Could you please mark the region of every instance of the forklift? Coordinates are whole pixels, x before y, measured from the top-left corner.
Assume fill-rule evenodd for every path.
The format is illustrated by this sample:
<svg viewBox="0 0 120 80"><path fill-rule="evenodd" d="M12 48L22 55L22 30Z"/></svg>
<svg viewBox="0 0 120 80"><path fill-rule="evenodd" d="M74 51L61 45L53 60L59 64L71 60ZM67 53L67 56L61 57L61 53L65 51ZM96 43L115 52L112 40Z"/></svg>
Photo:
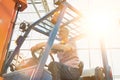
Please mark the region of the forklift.
<svg viewBox="0 0 120 80"><path fill-rule="evenodd" d="M60 40L57 33L60 26L64 26L68 27L71 31L69 37L69 39L75 39L82 35L82 33L79 33L79 31L80 27L78 23L80 22L81 14L80 12L71 5L65 0L54 0L54 4L57 6L56 9L55 9L51 11L41 18L34 22L35 23L30 24L23 22L20 24L20 28L23 33L23 35L21 35L17 38L16 43L17 45L13 52L10 52L6 57L4 61L4 65L2 66L1 77L4 79L0 79L1 80L52 80L52 78L51 74L48 70L44 68L50 52L52 46L55 40ZM36 55L33 55L34 58L31 58L27 60L24 60L28 63L24 64L20 63L19 67L11 63L14 59L16 55L18 55L19 52L22 45L26 39L31 30L33 30L41 34L43 34L48 37L47 43L44 49L41 49L40 55L39 55L39 59L35 60L35 58L38 58ZM101 45L102 57L104 65L102 69L102 67L96 67L93 72L91 76L91 74L85 75L87 76L81 75L79 79L80 80L113 80L110 66L109 66L107 61L105 49L101 41ZM82 73L87 72L85 73L89 73L92 70L88 70L84 71L84 69ZM10 73L7 73L8 68L12 69ZM56 16L57 14L57 19L52 18L55 16ZM72 31L74 31L77 33L72 33ZM54 60L53 56L51 56L53 60ZM80 65L83 66L83 64ZM54 23L55 22L57 23Z"/></svg>

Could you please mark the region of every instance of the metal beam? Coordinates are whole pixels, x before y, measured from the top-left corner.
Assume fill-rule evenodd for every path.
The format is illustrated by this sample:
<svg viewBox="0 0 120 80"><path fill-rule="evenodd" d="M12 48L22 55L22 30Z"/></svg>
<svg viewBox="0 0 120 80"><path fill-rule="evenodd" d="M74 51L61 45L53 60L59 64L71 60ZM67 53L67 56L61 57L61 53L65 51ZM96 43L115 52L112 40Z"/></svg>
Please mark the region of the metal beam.
<svg viewBox="0 0 120 80"><path fill-rule="evenodd" d="M46 12L47 12L51 11L49 9L49 7L46 0L42 0L42 3Z"/></svg>
<svg viewBox="0 0 120 80"><path fill-rule="evenodd" d="M33 6L39 18L41 17L39 12L36 6L34 1L32 0L31 1Z"/></svg>

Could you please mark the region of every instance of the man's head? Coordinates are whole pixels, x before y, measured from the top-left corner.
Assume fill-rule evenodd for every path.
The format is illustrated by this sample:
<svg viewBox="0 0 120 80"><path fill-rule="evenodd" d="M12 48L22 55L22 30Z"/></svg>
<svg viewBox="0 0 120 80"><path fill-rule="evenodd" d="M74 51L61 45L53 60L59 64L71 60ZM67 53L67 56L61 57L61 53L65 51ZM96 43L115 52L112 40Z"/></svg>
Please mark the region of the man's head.
<svg viewBox="0 0 120 80"><path fill-rule="evenodd" d="M59 31L59 35L60 39L64 41L68 40L69 30L65 27L60 27Z"/></svg>

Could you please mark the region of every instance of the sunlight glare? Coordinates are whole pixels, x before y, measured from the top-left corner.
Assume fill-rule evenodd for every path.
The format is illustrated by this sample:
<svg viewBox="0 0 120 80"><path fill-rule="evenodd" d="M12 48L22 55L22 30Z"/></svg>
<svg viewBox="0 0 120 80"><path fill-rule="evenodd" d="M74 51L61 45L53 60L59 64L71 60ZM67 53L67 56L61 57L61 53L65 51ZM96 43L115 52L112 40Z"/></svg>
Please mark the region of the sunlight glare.
<svg viewBox="0 0 120 80"><path fill-rule="evenodd" d="M107 13L103 12L105 13L101 12L103 13L99 12L96 12L89 14L89 16L88 16L86 21L88 32L89 34L97 37L106 36L109 34L112 29L112 22L113 24L112 18L110 14L106 12Z"/></svg>

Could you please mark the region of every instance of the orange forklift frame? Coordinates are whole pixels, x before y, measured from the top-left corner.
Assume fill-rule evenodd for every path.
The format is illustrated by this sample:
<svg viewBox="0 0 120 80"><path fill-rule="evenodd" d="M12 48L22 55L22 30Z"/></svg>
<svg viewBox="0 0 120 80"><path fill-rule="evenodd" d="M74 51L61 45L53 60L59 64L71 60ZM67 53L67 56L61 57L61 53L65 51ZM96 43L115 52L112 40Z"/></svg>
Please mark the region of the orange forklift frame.
<svg viewBox="0 0 120 80"><path fill-rule="evenodd" d="M23 11L27 6L27 1L25 0L8 0L10 1L6 0L0 0L0 72L1 74L3 64L5 59L6 55L9 45L9 44L11 37L14 27L14 24L16 20L18 10L19 11ZM2 78L0 78L0 80L2 80Z"/></svg>

